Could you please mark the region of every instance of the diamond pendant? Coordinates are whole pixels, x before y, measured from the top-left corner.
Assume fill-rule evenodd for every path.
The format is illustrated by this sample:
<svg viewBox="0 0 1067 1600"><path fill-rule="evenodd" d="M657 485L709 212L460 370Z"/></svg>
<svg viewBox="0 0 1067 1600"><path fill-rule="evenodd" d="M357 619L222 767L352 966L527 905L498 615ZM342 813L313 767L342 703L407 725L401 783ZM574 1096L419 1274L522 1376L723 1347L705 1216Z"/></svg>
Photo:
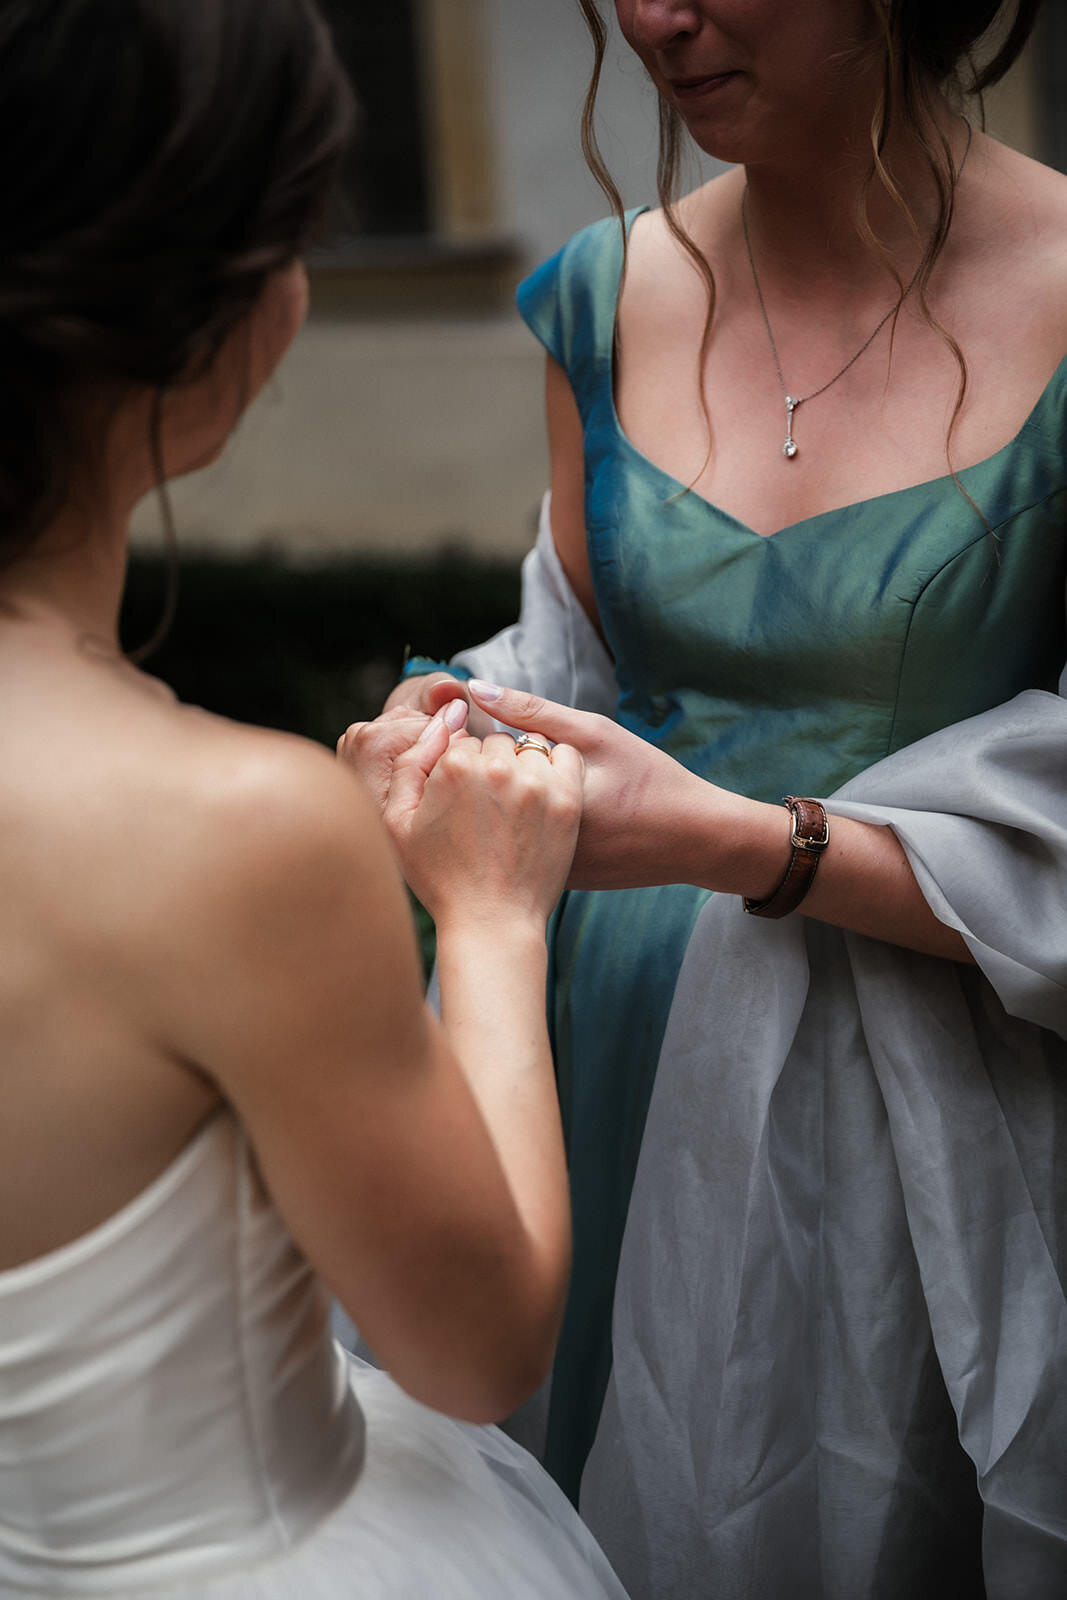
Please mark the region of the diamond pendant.
<svg viewBox="0 0 1067 1600"><path fill-rule="evenodd" d="M785 398L787 428L786 439L782 449L783 456L791 460L798 454L798 448L792 436L793 414L797 407L802 403L802 399L794 399L786 394Z"/></svg>

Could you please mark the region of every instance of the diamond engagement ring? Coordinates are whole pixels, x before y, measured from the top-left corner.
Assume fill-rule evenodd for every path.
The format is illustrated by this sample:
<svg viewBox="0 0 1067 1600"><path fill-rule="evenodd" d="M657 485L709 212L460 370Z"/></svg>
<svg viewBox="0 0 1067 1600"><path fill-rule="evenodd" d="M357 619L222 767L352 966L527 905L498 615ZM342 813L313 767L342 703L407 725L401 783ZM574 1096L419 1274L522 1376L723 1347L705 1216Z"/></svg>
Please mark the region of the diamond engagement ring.
<svg viewBox="0 0 1067 1600"><path fill-rule="evenodd" d="M539 752L551 762L552 754L550 746L545 742L536 736L528 733L522 733L515 742L514 754L518 756L525 751L532 750Z"/></svg>

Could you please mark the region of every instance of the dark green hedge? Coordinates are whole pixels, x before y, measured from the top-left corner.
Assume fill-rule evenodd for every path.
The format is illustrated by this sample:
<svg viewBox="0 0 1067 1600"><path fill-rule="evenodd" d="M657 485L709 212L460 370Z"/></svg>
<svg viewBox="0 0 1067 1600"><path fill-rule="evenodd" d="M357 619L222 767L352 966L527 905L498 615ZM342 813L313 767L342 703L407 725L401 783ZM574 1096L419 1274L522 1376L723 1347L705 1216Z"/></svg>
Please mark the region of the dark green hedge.
<svg viewBox="0 0 1067 1600"><path fill-rule="evenodd" d="M181 699L247 722L301 733L331 746L349 723L375 715L399 674L406 651L444 658L491 635L516 617L519 593L518 564L445 549L424 560L353 555L310 563L268 549L245 557L196 552L180 559L178 613L167 638L144 666L172 686ZM137 553L132 559L122 623L123 645L134 650L152 635L162 610L167 582L163 558Z"/></svg>

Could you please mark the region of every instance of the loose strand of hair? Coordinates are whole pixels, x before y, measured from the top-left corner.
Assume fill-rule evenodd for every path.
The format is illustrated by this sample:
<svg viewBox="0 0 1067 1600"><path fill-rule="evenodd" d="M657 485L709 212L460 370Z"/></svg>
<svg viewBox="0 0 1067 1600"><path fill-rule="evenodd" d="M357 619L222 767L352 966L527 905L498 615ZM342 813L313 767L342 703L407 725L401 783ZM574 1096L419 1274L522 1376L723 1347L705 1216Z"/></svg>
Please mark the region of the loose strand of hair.
<svg viewBox="0 0 1067 1600"><path fill-rule="evenodd" d="M622 254L619 291L620 296L626 279L629 261L629 244L622 198L600 149L596 127L596 111L607 46L607 28L594 0L579 0L579 5L592 40L594 51L594 64L581 113L581 146L586 166L605 195L619 224ZM617 316L613 332L613 371L618 368L618 321Z"/></svg>
<svg viewBox="0 0 1067 1600"><path fill-rule="evenodd" d="M705 455L697 472L680 493L690 493L705 471L712 457L714 444L713 430L704 381L716 306L717 290L713 271L708 260L677 216L677 199L683 146L681 118L663 97L658 98L659 128L659 154L657 170L657 193L667 227L702 279L707 297L707 307L698 351L696 368L697 396L705 426L707 443Z"/></svg>
<svg viewBox="0 0 1067 1600"><path fill-rule="evenodd" d="M1012 24L999 48L984 67L978 68L973 51L968 51L967 60L970 75L965 91L977 102L980 128L984 133L986 126L984 91L999 82L1020 57L1034 30L1044 0L1018 0ZM981 519L992 541L998 565L1000 561L999 538L984 513L962 483L951 461L951 447L952 437L964 405L968 383L966 360L958 344L932 315L930 320L953 351L960 371L960 382L949 428L946 446L951 476L957 487ZM955 193L960 171L952 170L950 216L955 204Z"/></svg>
<svg viewBox="0 0 1067 1600"><path fill-rule="evenodd" d="M1027 44L1037 22L1044 0L1019 0L1013 23L1000 47L989 62L973 75L971 92L978 95L1001 80L1019 58Z"/></svg>
<svg viewBox="0 0 1067 1600"><path fill-rule="evenodd" d="M891 366L898 326L908 289L869 220L869 202L874 183L878 184L903 217L922 251L912 284L919 313L948 349L959 371L956 393L945 441L946 464L951 479L995 541L996 536L984 512L964 486L952 459L953 438L966 400L970 375L962 348L931 307L929 297L930 281L946 245L954 215L960 169L956 167L949 140L934 115L928 82L914 71L905 52L899 51L888 13L878 4L873 8L879 21L884 62L882 94L871 125L872 161L862 189L858 219L859 233L886 264L898 285L898 301L890 326L889 362ZM924 244L915 216L888 169L884 157L889 131L901 121L916 141L935 187L936 205L934 227Z"/></svg>
<svg viewBox="0 0 1067 1600"><path fill-rule="evenodd" d="M705 458L691 483L679 493L688 493L705 470L712 453L712 427L704 387L703 376L714 316L716 292L713 270L678 218L676 206L682 154L682 130L679 116L661 97L657 97L659 129L657 192L667 227L703 278L708 297L708 306L701 340L697 370L698 396L707 431L708 443ZM620 296L628 268L629 246L623 201L604 159L596 133L596 110L609 33L595 0L577 0L594 47L594 65L581 114L581 145L586 165L608 201L621 226L623 259L620 283ZM618 324L617 320L614 334L616 370L618 366Z"/></svg>
<svg viewBox="0 0 1067 1600"><path fill-rule="evenodd" d="M596 128L596 112L598 96L603 73L608 37L607 28L594 0L579 0L580 8L593 43L594 53L594 65L582 108L580 130L582 151L587 167L609 202L613 213L622 225L625 246L624 208L620 193L608 168L600 148Z"/></svg>
<svg viewBox="0 0 1067 1600"><path fill-rule="evenodd" d="M870 197L877 182L903 216L917 244L921 248L921 233L911 210L885 164L884 153L896 106L895 86L897 79L895 43L886 13L879 8L877 12L882 34L882 87L870 124L871 160L858 194L854 214L854 224L860 238L882 263L897 285L898 298L890 323L886 389L889 383L899 321L907 293L907 286L888 247L875 230L870 219Z"/></svg>
<svg viewBox="0 0 1067 1600"><path fill-rule="evenodd" d="M147 641L136 649L127 653L127 658L133 665L140 665L158 650L169 634L177 612L180 582L178 542L172 500L166 477L163 443L163 413L168 391L160 387L153 395L149 423L149 438L156 493L161 515L165 564L164 569L165 584L163 609L158 623Z"/></svg>
<svg viewBox="0 0 1067 1600"><path fill-rule="evenodd" d="M914 121L921 149L937 191L938 207L934 228L919 268L916 283L916 301L923 320L942 341L953 357L958 373L956 393L945 441L946 465L954 485L976 514L993 542L999 560L997 536L982 508L966 488L952 459L953 439L964 407L969 385L969 372L965 356L959 342L934 311L929 300L930 280L948 240L956 209L957 190L961 168L956 165L947 136L933 119L928 90L924 85L914 97L916 114ZM928 130L936 128L936 139L931 139Z"/></svg>

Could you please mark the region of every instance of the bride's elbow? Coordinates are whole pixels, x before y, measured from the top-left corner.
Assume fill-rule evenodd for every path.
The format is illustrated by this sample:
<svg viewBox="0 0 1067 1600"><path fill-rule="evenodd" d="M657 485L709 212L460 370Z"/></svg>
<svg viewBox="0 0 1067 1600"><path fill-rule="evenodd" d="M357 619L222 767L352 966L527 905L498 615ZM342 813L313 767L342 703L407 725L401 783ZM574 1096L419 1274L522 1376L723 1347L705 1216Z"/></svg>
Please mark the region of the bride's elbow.
<svg viewBox="0 0 1067 1600"><path fill-rule="evenodd" d="M498 1422L518 1408L541 1386L550 1371L558 1338L564 1299L562 1292L534 1295L505 1295L479 1307L454 1303L420 1320L418 1336L405 1336L378 1352L396 1382L417 1401L457 1419L479 1424Z"/></svg>
<svg viewBox="0 0 1067 1600"><path fill-rule="evenodd" d="M414 1271L410 1260L389 1286L349 1308L355 1323L397 1384L417 1401L457 1419L477 1423L495 1423L513 1412L541 1387L551 1367L561 1326L569 1276L569 1232L562 1226L547 1240L480 1238L475 1249L466 1238L461 1249L436 1248L424 1271ZM335 1286L344 1302L343 1288Z"/></svg>
<svg viewBox="0 0 1067 1600"><path fill-rule="evenodd" d="M393 1373L400 1385L419 1402L456 1419L476 1424L497 1423L512 1413L539 1389L550 1371L555 1345L555 1334L550 1341L520 1337L508 1348L496 1349L488 1353L479 1348L463 1358L433 1363L431 1368L415 1373Z"/></svg>

